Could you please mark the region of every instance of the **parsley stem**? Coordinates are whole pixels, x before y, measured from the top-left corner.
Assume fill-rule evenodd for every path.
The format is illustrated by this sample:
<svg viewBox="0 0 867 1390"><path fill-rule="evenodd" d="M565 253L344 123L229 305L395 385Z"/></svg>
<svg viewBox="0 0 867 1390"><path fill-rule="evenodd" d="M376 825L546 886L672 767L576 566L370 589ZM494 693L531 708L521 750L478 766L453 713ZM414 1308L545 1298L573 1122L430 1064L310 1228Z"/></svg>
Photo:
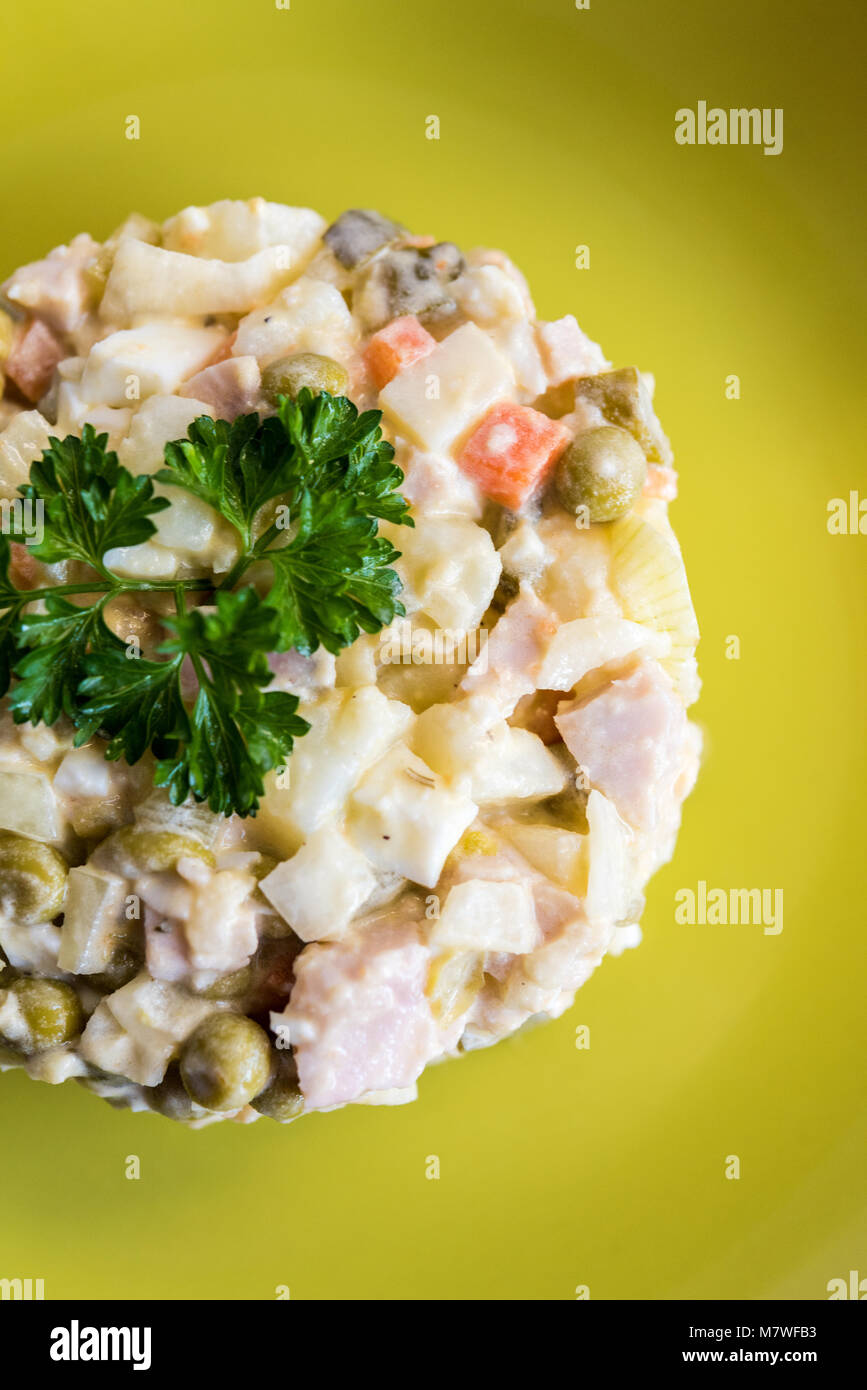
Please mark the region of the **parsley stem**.
<svg viewBox="0 0 867 1390"><path fill-rule="evenodd" d="M250 550L240 556L218 587L222 590L229 590L233 588L249 567L253 563L262 557L272 542L283 529L273 522L256 542Z"/></svg>

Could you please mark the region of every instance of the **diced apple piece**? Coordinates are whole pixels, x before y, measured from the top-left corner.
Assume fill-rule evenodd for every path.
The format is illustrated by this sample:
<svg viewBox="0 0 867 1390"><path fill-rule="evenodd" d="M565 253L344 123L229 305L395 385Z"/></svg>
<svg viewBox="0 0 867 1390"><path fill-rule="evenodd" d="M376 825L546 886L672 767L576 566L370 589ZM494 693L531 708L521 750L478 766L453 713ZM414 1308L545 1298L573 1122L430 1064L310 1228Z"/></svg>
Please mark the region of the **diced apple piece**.
<svg viewBox="0 0 867 1390"><path fill-rule="evenodd" d="M581 618L562 624L550 640L539 674L538 685L541 689L569 691L590 671L609 662L622 660L634 653L656 657L665 656L670 646L668 635L625 619L605 618Z"/></svg>
<svg viewBox="0 0 867 1390"><path fill-rule="evenodd" d="M325 220L312 209L285 206L256 197L248 200L220 200L208 206L189 206L163 224L163 246L169 250L207 258L218 258L227 262L241 261L268 247L277 246L287 249L293 268L300 269L313 254L326 226Z"/></svg>
<svg viewBox="0 0 867 1390"><path fill-rule="evenodd" d="M458 457L459 466L490 498L513 510L518 510L530 494L540 486L569 442L571 435L566 427L529 407L501 401L493 407L465 444Z"/></svg>
<svg viewBox="0 0 867 1390"><path fill-rule="evenodd" d="M430 936L431 945L436 949L456 948L524 954L532 950L540 943L541 935L537 921L532 893L527 883L472 879L458 884L451 888Z"/></svg>
<svg viewBox="0 0 867 1390"><path fill-rule="evenodd" d="M186 379L206 365L214 356L225 336L220 328L200 328L187 325L151 322L134 329L122 330L110 335L94 345L87 358L80 384L80 394L85 401L119 407L155 394L170 394ZM143 243L130 242L123 244L151 249Z"/></svg>
<svg viewBox="0 0 867 1390"><path fill-rule="evenodd" d="M348 925L374 891L377 881L364 855L332 825L325 825L313 833L293 858L278 865L260 884L261 890L302 941L335 940L344 934Z"/></svg>
<svg viewBox="0 0 867 1390"><path fill-rule="evenodd" d="M374 865L428 887L434 887L439 879L446 857L475 817L478 808L466 795L450 790L425 763L401 743L396 745L370 769L355 790L350 801L349 833Z"/></svg>
<svg viewBox="0 0 867 1390"><path fill-rule="evenodd" d="M503 832L528 863L552 881L577 897L582 897L586 891L589 862L589 840L587 836L553 826L524 824L516 822L504 826Z"/></svg>
<svg viewBox="0 0 867 1390"><path fill-rule="evenodd" d="M381 389L399 373L431 352L436 346L436 340L419 322L415 315L402 315L371 336L364 352L364 358L377 389Z"/></svg>
<svg viewBox="0 0 867 1390"><path fill-rule="evenodd" d="M61 969L74 974L96 974L107 968L117 944L119 921L125 894L125 881L116 875L85 865L70 868L58 960Z"/></svg>
<svg viewBox="0 0 867 1390"><path fill-rule="evenodd" d="M514 377L508 364L486 333L471 322L451 333L423 358L404 370L385 387L380 396L380 403L396 432L423 449L438 452L446 451L476 424L494 402L511 394L514 389Z"/></svg>
<svg viewBox="0 0 867 1390"><path fill-rule="evenodd" d="M497 587L501 571L501 562L488 532L467 518L452 517L426 517L424 524L411 530L384 522L380 529L402 553L395 566L405 586L404 601L409 611L420 609L443 628L467 632L478 627Z"/></svg>
<svg viewBox="0 0 867 1390"><path fill-rule="evenodd" d="M53 842L60 838L63 826L49 776L42 772L2 768L0 772L0 828L43 842Z"/></svg>
<svg viewBox="0 0 867 1390"><path fill-rule="evenodd" d="M18 413L0 434L0 496L10 500L17 496L18 487L28 481L31 463L42 455L53 431L47 420L36 410Z"/></svg>
<svg viewBox="0 0 867 1390"><path fill-rule="evenodd" d="M284 772L268 774L266 789L255 824L255 831L284 853L294 853L305 838L342 809L347 796L362 773L406 732L414 717L409 706L389 699L373 686L330 691L309 708L303 704L300 712L312 722L312 729L297 744Z"/></svg>

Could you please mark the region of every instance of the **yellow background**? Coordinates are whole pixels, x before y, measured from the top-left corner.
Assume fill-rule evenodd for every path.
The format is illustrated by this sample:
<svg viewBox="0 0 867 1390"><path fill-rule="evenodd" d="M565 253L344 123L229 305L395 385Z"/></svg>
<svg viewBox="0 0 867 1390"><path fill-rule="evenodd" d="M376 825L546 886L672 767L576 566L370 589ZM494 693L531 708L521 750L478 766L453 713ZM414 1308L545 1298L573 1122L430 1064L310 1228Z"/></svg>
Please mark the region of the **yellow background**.
<svg viewBox="0 0 867 1390"><path fill-rule="evenodd" d="M808 0L595 0L582 12L569 0L369 0L295 0L282 12L270 0L49 3L7 7L0 56L0 268L6 272L84 228L103 238L132 207L161 219L187 203L258 194L336 214L348 205L370 205L460 244L502 244L528 274L542 317L573 311L614 360L656 372L659 410L676 448L683 496L674 509L701 619L707 763L687 810L676 858L651 885L642 949L604 964L561 1021L426 1075L417 1105L395 1111L352 1108L283 1129L267 1123L189 1133L155 1117L118 1114L73 1084L53 1090L13 1073L0 1078L0 1276L44 1277L48 1297L272 1298L281 1283L297 1298L571 1298L582 1283L594 1298L825 1297L827 1280L867 1266L862 1170L864 1151L864 537L827 534L827 500L867 486L863 461L864 287L861 6ZM785 108L785 152L675 145L674 111L702 99L710 105ZM676 926L672 895L702 878L712 886L784 888L785 929L775 938L754 927ZM123 138L127 115L141 117L141 140ZM423 138L427 115L440 116L441 140ZM574 268L575 245L590 245L590 269ZM740 376L741 400L725 400L725 377ZM590 1026L591 1050L575 1050L577 1025ZM141 1180L124 1178L129 1154L141 1157ZM723 1177L730 1154L741 1157L740 1181ZM440 1157L441 1180L425 1180L425 1159ZM740 660L725 659L727 636L740 637Z"/></svg>

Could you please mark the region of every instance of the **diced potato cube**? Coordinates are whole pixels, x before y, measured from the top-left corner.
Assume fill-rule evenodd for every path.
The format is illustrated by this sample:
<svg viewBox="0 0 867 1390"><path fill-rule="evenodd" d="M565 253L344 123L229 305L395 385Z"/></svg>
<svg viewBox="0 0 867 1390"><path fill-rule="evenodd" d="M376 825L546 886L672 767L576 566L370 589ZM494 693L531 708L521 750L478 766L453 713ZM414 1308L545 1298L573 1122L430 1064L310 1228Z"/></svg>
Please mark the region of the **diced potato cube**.
<svg viewBox="0 0 867 1390"><path fill-rule="evenodd" d="M483 328L497 327L506 322L520 321L526 317L526 306L520 289L511 275L497 265L487 264L468 268L457 280L451 290L462 313Z"/></svg>
<svg viewBox="0 0 867 1390"><path fill-rule="evenodd" d="M51 432L61 439L70 434L80 435L84 424L89 422L98 434L108 434L108 447L115 450L128 431L132 418L131 408L115 408L101 404L93 405L83 400L79 384L71 381L62 381L57 392L57 427Z"/></svg>
<svg viewBox="0 0 867 1390"><path fill-rule="evenodd" d="M562 624L550 640L536 684L541 689L569 691L590 671L608 662L620 660L635 653L656 657L664 656L670 648L670 640L667 635L628 620L611 618L581 618Z"/></svg>
<svg viewBox="0 0 867 1390"><path fill-rule="evenodd" d="M0 497L13 500L17 495L18 487L28 481L31 463L42 455L54 430L38 411L22 411L13 418L0 435Z"/></svg>
<svg viewBox="0 0 867 1390"><path fill-rule="evenodd" d="M106 566L119 576L132 579L154 581L174 578L178 568L178 557L174 552L164 547L154 540L150 540L130 547L116 547L106 552L103 558Z"/></svg>
<svg viewBox="0 0 867 1390"><path fill-rule="evenodd" d="M434 705L419 715L413 730L413 747L435 771L457 783L464 779L468 793L477 804L522 799L534 799L557 794L564 786L566 774L561 764L535 734L525 729L513 728L500 718L493 723L480 712L477 700L471 698L461 702Z"/></svg>
<svg viewBox="0 0 867 1390"><path fill-rule="evenodd" d="M145 400L135 414L128 437L121 444L118 451L119 461L134 474L151 474L163 465L165 443L186 438L189 425L198 417L209 413L210 408L206 402L196 399L188 399L173 395L155 394Z"/></svg>
<svg viewBox="0 0 867 1390"><path fill-rule="evenodd" d="M565 426L530 408L509 402L501 402L493 406L458 455L459 466L492 499L513 510L518 510L530 494L543 483L572 437Z"/></svg>
<svg viewBox="0 0 867 1390"><path fill-rule="evenodd" d="M254 355L262 368L281 356L307 351L329 356L338 361L346 361L357 348L359 330L341 293L332 284L305 276L284 291L272 302L246 316L240 323L232 351L235 356Z"/></svg>
<svg viewBox="0 0 867 1390"><path fill-rule="evenodd" d="M590 793L587 804L587 816L589 827L589 871L585 905L588 919L616 922L623 919L628 911L633 894L629 861L629 846L632 836L630 829L620 817L613 803L595 788Z"/></svg>
<svg viewBox="0 0 867 1390"><path fill-rule="evenodd" d="M0 828L43 842L52 842L60 839L63 824L49 776L42 772L2 768L0 772Z"/></svg>
<svg viewBox="0 0 867 1390"><path fill-rule="evenodd" d="M97 974L107 967L115 950L119 933L119 921L125 895L125 881L116 875L85 865L69 869L69 874L58 964L65 971L76 974Z"/></svg>
<svg viewBox="0 0 867 1390"><path fill-rule="evenodd" d="M292 853L319 825L339 813L361 773L406 732L414 717L409 706L389 699L372 685L332 691L308 708L302 704L300 712L312 722L312 729L297 744L284 772L268 774L265 793L255 824L255 832L284 853Z"/></svg>
<svg viewBox="0 0 867 1390"><path fill-rule="evenodd" d="M451 517L426 517L424 524L413 529L383 523L380 529L402 553L395 566L405 586L403 600L409 611L420 609L442 628L468 632L477 628L493 597L501 572L501 563L488 531L467 518Z"/></svg>
<svg viewBox="0 0 867 1390"><path fill-rule="evenodd" d="M333 825L325 825L313 833L293 858L278 865L260 884L261 890L298 936L305 941L338 939L374 891L377 881L364 855Z"/></svg>
<svg viewBox="0 0 867 1390"><path fill-rule="evenodd" d="M446 857L475 817L477 805L462 793L450 790L425 763L401 743L389 751L365 776L350 799L349 833L374 865L428 887L434 887L439 879Z"/></svg>
<svg viewBox="0 0 867 1390"><path fill-rule="evenodd" d="M121 242L116 252L100 309L100 315L105 322L128 326L140 315L182 317L226 313L247 314L257 305L269 302L299 271L289 247L281 246L268 247L241 261L230 262L187 255L130 239Z"/></svg>
<svg viewBox="0 0 867 1390"><path fill-rule="evenodd" d="M213 1003L192 997L186 990L167 982L154 980L145 972L102 1001L90 1019L82 1036L80 1051L85 1060L105 1071L124 1076L143 1086L155 1086L161 1081L170 1059L205 1016L214 1010Z"/></svg>
<svg viewBox="0 0 867 1390"><path fill-rule="evenodd" d="M419 322L415 315L402 315L371 336L364 353L365 360L376 387L380 390L400 372L431 352L436 346L436 340Z"/></svg>
<svg viewBox="0 0 867 1390"><path fill-rule="evenodd" d="M451 333L426 356L404 370L385 387L380 396L380 403L396 432L423 449L438 452L446 451L475 425L495 401L510 395L514 388L513 373L486 333L471 322Z"/></svg>
<svg viewBox="0 0 867 1390"><path fill-rule="evenodd" d="M202 368L213 358L225 336L220 328L200 328L187 325L151 322L134 329L117 331L91 347L81 379L80 392L84 401L120 407L155 394L170 394L187 378ZM123 244L144 247L144 243L129 242Z"/></svg>
<svg viewBox="0 0 867 1390"><path fill-rule="evenodd" d="M540 943L541 935L536 916L532 892L526 883L519 882L472 879L455 885L449 892L430 937L431 944L435 949L456 948L524 954L532 950Z"/></svg>
<svg viewBox="0 0 867 1390"><path fill-rule="evenodd" d="M311 209L285 206L256 197L248 200L220 200L206 207L189 206L168 220L163 227L163 245L166 249L206 258L218 258L227 262L240 262L266 247L279 246L288 249L294 269L303 266L314 252L326 227L325 219Z"/></svg>

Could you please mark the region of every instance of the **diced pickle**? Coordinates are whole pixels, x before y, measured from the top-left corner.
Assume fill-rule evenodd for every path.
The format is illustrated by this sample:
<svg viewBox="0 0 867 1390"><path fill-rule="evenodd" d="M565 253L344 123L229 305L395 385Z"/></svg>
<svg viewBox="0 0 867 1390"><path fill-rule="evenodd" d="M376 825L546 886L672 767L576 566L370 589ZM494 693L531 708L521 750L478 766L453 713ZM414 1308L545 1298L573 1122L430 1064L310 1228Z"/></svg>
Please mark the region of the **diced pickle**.
<svg viewBox="0 0 867 1390"><path fill-rule="evenodd" d="M555 476L556 489L564 506L577 515L585 506L590 522L610 522L626 514L640 495L646 476L646 463L644 453L630 433L616 426L604 426L583 433L574 439L557 465Z"/></svg>
<svg viewBox="0 0 867 1390"><path fill-rule="evenodd" d="M363 209L350 209L343 213L326 231L323 239L341 265L349 269L356 267L381 247L398 236L404 229L392 220L373 210Z"/></svg>
<svg viewBox="0 0 867 1390"><path fill-rule="evenodd" d="M204 1019L184 1045L180 1062L182 1080L190 1098L207 1109L217 1111L237 1110L251 1102L268 1084L271 1064L271 1051L267 1034L251 1019L242 1015L227 1013L215 1013Z"/></svg>
<svg viewBox="0 0 867 1390"><path fill-rule="evenodd" d="M111 994L131 981L141 971L143 960L142 955L127 945L119 945L103 971L87 976L87 982L100 992L106 994Z"/></svg>
<svg viewBox="0 0 867 1390"><path fill-rule="evenodd" d="M287 396L294 399L305 386L315 394L326 391L333 396L345 396L349 385L348 373L339 363L328 357L308 352L304 352L280 358L266 366L262 376L262 389L267 398L275 405L279 396Z"/></svg>
<svg viewBox="0 0 867 1390"><path fill-rule="evenodd" d="M49 845L6 831L0 831L0 908L14 922L20 925L31 925L49 921L62 911L66 893L68 866L60 853Z"/></svg>
<svg viewBox="0 0 867 1390"><path fill-rule="evenodd" d="M182 1121L190 1119L193 1113L193 1104L183 1084L178 1063L171 1063L163 1079L157 1086L144 1089L144 1097L151 1109L167 1118Z"/></svg>
<svg viewBox="0 0 867 1390"><path fill-rule="evenodd" d="M451 243L439 243L427 248L398 247L390 249L377 258L366 271L358 295L357 307L368 329L374 331L396 316L413 315L423 324L430 325L447 319L456 312L456 304L449 287L465 267L464 259L458 247Z"/></svg>
<svg viewBox="0 0 867 1390"><path fill-rule="evenodd" d="M641 447L648 462L670 465L672 458L671 448L656 417L648 391L639 368L632 366L579 379L575 384L576 398L598 407L607 421L628 431Z"/></svg>
<svg viewBox="0 0 867 1390"><path fill-rule="evenodd" d="M304 1111L304 1100L300 1090L296 1066L292 1052L288 1049L275 1049L273 1056L271 1078L263 1091L250 1102L253 1109L263 1115L284 1123L297 1118Z"/></svg>
<svg viewBox="0 0 867 1390"><path fill-rule="evenodd" d="M142 829L136 826L125 826L110 837L101 848L107 855L110 851L112 858L129 877L144 872L154 873L174 868L180 858L191 857L200 859L210 867L214 866L214 855L198 839L168 831Z"/></svg>
<svg viewBox="0 0 867 1390"><path fill-rule="evenodd" d="M249 964L234 971L220 976L210 984L196 991L204 998L211 1000L228 1000L241 998L250 993L253 983L253 967Z"/></svg>
<svg viewBox="0 0 867 1390"><path fill-rule="evenodd" d="M26 1037L11 1039L22 1051L28 1055L69 1042L80 1033L83 1020L81 1006L75 990L68 984L59 980L21 977L12 983L9 990L15 999L26 1029Z"/></svg>

